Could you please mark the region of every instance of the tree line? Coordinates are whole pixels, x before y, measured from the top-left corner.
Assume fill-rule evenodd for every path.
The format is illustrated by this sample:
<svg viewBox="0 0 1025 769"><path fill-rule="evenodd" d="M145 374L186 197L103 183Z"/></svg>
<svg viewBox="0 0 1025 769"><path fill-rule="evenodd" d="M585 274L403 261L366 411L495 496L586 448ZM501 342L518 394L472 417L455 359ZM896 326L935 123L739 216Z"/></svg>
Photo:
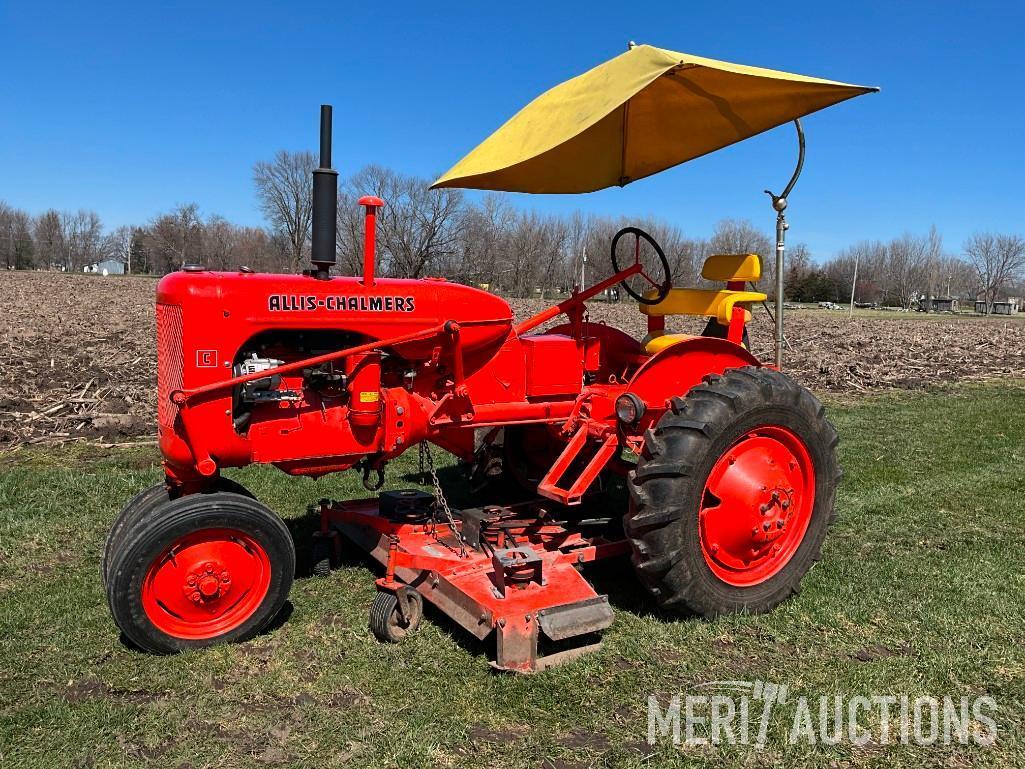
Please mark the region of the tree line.
<svg viewBox="0 0 1025 769"><path fill-rule="evenodd" d="M851 301L891 306L909 309L942 298L986 301L987 307L1010 296L1025 297L1025 237L1015 234L974 233L965 241L959 253L952 253L944 248L941 237L934 226L925 235L906 234L888 241L862 241L842 250L818 266L797 259L788 261L787 297L795 301Z"/></svg>
<svg viewBox="0 0 1025 769"><path fill-rule="evenodd" d="M762 289L772 294L775 245L767 233L746 220L723 219L708 238L690 236L671 223L654 217L638 221L576 213L559 215L516 209L503 195L491 193L472 201L459 189L428 190L428 180L371 165L339 181L337 272L356 275L362 267L363 213L356 201L369 193L387 201L378 215L378 273L399 277L441 276L513 296L546 296L567 290L583 278L589 283L612 274L608 247L616 230L630 223L648 231L664 247L675 285L700 284L701 264L714 253L756 253L763 259ZM312 173L317 161L312 153L283 151L253 167L253 182L265 227L240 226L216 214L203 215L195 203L180 204L142 224L106 230L95 211L47 211L34 216L0 201L0 264L8 269L39 269L79 271L110 258L124 264L128 272L161 275L194 261L213 269L235 269L244 265L258 271L297 272L307 266L310 246ZM788 246L786 283L788 300L847 302L852 296L859 302L911 307L922 299L949 296L995 301L1011 293L1021 294L1025 261L1025 238L1016 234L977 233L955 253L948 252L934 227L926 234L905 234L889 241L860 241L818 264L804 243Z"/></svg>

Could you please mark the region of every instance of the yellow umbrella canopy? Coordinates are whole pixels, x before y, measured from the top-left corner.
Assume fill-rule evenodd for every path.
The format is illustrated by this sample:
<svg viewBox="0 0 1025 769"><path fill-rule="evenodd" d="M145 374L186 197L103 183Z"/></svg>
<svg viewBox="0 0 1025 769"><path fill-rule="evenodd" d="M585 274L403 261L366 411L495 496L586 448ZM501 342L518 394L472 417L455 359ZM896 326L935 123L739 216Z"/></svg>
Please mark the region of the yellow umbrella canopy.
<svg viewBox="0 0 1025 769"><path fill-rule="evenodd" d="M539 193L580 193L628 183L721 148L839 102L878 89L719 61L641 44L583 74L554 87L532 101L434 183L431 187L453 187Z"/></svg>

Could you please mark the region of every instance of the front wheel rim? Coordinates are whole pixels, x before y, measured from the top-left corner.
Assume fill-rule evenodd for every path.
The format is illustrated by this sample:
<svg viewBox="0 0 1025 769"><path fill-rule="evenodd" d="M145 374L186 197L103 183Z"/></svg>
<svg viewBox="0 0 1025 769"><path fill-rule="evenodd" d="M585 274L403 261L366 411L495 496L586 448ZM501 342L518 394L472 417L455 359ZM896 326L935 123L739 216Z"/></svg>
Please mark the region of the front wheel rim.
<svg viewBox="0 0 1025 769"><path fill-rule="evenodd" d="M155 627L170 636L188 640L210 639L232 631L244 624L262 604L270 588L271 566L269 555L263 546L247 533L234 529L204 529L179 537L153 560L143 580L141 595L144 611Z"/></svg>
<svg viewBox="0 0 1025 769"><path fill-rule="evenodd" d="M750 430L730 446L716 462L707 478L699 508L700 543L705 562L716 577L733 587L749 587L766 582L786 566L800 547L811 521L815 499L815 480L813 463L805 443L789 428L772 425Z"/></svg>

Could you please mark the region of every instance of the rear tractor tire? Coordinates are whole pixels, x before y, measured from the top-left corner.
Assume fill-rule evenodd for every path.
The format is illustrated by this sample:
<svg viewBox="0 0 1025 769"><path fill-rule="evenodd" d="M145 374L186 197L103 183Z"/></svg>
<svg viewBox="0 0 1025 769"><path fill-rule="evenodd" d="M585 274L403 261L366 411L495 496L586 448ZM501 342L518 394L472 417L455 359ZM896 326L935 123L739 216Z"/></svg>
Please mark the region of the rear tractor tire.
<svg viewBox="0 0 1025 769"><path fill-rule="evenodd" d="M279 517L256 500L243 494L221 491L187 495L152 507L114 538L109 556L106 585L107 600L115 622L129 640L147 652L168 653L249 639L270 625L284 605L294 577L295 555L291 535Z"/></svg>
<svg viewBox="0 0 1025 769"><path fill-rule="evenodd" d="M764 613L798 592L800 580L819 557L821 546L834 516L835 491L842 475L836 459L837 434L816 398L783 373L771 369L748 367L709 376L684 397L671 400L671 407L645 436L645 445L630 483L631 505L624 525L632 546L632 560L640 578L662 607L711 617L738 612Z"/></svg>

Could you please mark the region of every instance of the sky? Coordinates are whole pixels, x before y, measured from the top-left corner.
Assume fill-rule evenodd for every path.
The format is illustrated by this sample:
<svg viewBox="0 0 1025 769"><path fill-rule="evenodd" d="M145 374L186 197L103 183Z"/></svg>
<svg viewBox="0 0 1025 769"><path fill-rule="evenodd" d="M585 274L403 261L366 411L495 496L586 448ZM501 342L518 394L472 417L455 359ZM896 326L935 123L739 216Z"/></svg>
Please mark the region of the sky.
<svg viewBox="0 0 1025 769"><path fill-rule="evenodd" d="M789 202L790 242L805 242L819 261L859 239L884 239L937 226L953 254L974 231L1025 232L1025 64L1022 54L1025 2L670 2L332 2L64 3L0 1L0 200L35 214L48 208L97 210L107 227L144 222L179 203L196 201L204 214L219 214L240 224L262 224L252 185L252 165L282 149L316 149L319 104L335 105L334 164L344 176L371 162L433 180L537 94L624 51L629 40L726 60L879 87L883 90L806 117L807 159L803 175ZM775 218L763 189L784 187L797 154L792 126L784 126L629 186L582 195L510 195L515 206L547 212L583 211L603 215L664 218L691 237L707 237L722 218L746 218L770 233Z"/></svg>

